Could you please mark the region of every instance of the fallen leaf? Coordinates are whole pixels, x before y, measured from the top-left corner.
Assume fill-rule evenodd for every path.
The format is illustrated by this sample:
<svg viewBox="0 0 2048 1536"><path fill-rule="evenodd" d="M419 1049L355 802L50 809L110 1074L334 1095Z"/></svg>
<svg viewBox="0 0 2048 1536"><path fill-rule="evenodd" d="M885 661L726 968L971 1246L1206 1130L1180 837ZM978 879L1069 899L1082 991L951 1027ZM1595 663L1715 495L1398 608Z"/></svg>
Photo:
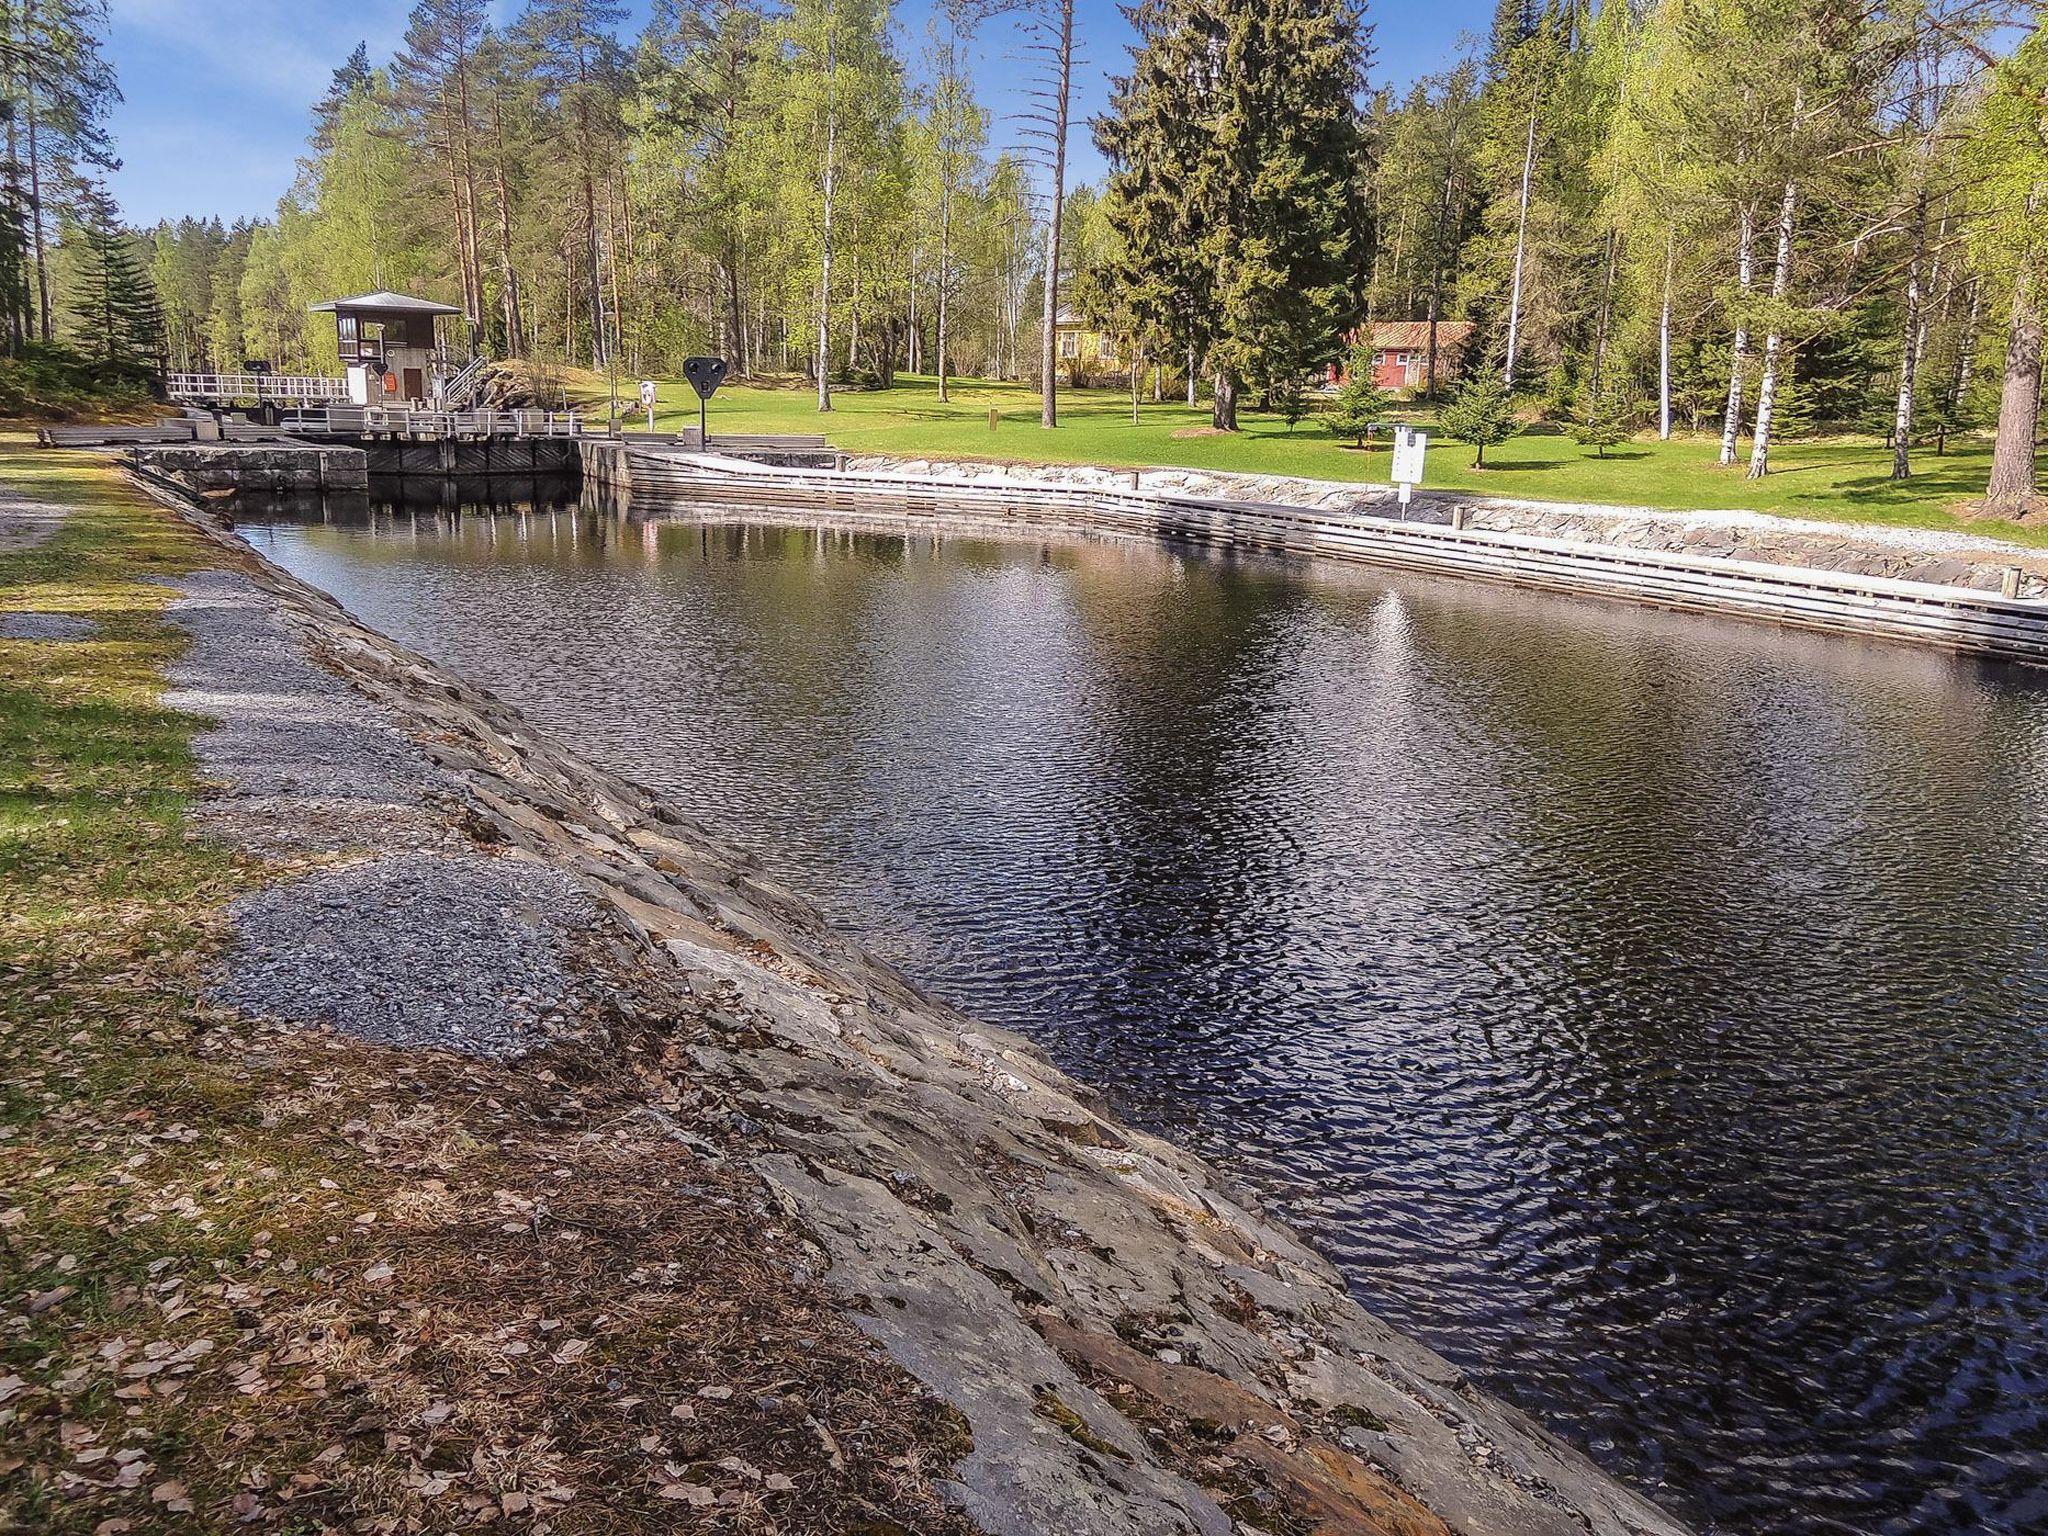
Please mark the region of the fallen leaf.
<svg viewBox="0 0 2048 1536"><path fill-rule="evenodd" d="M167 1511L174 1513L190 1513L193 1506L186 1489L180 1482L168 1480L155 1485L151 1493L152 1502L164 1505Z"/></svg>

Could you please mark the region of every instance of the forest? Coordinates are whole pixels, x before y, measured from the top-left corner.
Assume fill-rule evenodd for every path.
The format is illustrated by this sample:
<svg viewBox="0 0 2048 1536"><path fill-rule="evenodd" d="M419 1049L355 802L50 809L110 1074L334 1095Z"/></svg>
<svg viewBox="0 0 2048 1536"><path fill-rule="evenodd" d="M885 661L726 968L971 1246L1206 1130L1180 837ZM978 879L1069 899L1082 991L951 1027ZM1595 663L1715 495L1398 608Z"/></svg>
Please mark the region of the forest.
<svg viewBox="0 0 2048 1536"><path fill-rule="evenodd" d="M914 29L878 0L663 0L636 36L613 0L533 0L501 27L484 0L422 0L394 57L337 60L296 177L270 218L228 225L204 216L127 229L104 191L117 86L103 60L104 0L0 0L6 131L0 164L0 349L16 362L63 353L103 369L334 369L334 336L310 302L385 287L459 304L479 348L566 369L669 377L697 351L831 397L916 374L943 399L955 377L1037 381L1050 426L1062 387L1085 381L1209 401L1215 430L1234 430L1240 400L1294 417L1326 408L1311 391L1379 321L1429 325L1425 396L1441 405L1443 430L1483 448L1525 420L1548 419L1599 445L1637 435L1718 437L1721 462L1767 475L1776 443L1837 431L1878 437L1900 479L1962 435L1991 436L1990 504L2023 510L2035 493L2044 261L2048 261L2048 25L2011 0L1502 0L1487 36L1398 92L1375 81L1369 16L1352 0L1140 0L1128 10L1139 44L1111 68L1110 109L1091 123L1072 111L1079 24L1071 0L1028 0L1028 47L1001 65L1035 82L1030 121L997 125L975 91L993 0L940 0ZM1117 379L1083 378L1053 347L1054 320L1069 312L1116 341ZM1098 185L1068 185L1066 155L1088 133L1110 166ZM1355 369L1334 414L1361 421L1387 405ZM1454 319L1474 328L1453 363L1436 330Z"/></svg>

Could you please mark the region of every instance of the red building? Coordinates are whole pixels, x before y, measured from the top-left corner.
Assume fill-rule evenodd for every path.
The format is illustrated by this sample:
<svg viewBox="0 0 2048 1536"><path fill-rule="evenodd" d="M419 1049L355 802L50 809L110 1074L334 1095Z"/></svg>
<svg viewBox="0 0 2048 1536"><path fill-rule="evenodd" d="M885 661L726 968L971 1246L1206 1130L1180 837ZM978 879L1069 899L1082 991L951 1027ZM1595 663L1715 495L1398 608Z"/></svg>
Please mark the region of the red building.
<svg viewBox="0 0 2048 1536"><path fill-rule="evenodd" d="M1381 388L1390 390L1422 388L1428 380L1429 325L1427 321L1378 322L1372 328L1373 380ZM1474 329L1473 323L1461 321L1439 321L1436 327L1436 379L1440 385L1455 376ZM1348 368L1341 364L1332 370L1332 382L1341 383L1348 377Z"/></svg>

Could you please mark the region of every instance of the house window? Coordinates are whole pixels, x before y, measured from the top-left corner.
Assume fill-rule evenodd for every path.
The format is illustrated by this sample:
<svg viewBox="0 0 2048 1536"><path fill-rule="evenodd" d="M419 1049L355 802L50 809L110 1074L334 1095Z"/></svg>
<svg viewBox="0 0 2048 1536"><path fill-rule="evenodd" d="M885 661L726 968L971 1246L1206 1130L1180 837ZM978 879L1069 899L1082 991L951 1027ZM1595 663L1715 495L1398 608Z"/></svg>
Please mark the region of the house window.
<svg viewBox="0 0 2048 1536"><path fill-rule="evenodd" d="M342 313L337 318L340 357L345 362L359 361L359 327L357 317Z"/></svg>
<svg viewBox="0 0 2048 1536"><path fill-rule="evenodd" d="M1062 359L1071 360L1079 357L1079 334L1072 330L1061 333L1059 340L1059 354Z"/></svg>

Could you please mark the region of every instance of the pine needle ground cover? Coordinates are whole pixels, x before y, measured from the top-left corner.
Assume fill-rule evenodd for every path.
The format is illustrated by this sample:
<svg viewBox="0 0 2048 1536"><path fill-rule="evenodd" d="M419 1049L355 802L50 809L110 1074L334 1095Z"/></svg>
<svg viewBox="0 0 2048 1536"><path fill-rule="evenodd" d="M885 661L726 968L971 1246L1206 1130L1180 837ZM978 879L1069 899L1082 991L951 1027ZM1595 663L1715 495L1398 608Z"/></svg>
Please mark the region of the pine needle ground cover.
<svg viewBox="0 0 2048 1536"><path fill-rule="evenodd" d="M1213 433L1207 406L1143 403L1134 427L1128 392L1106 389L1063 391L1060 428L1043 430L1034 387L956 379L944 404L930 379L905 376L891 389L838 392L831 413L819 414L808 390L727 385L710 403L713 446L719 432L825 434L837 448L903 456L1192 469L1350 481L1384 481L1389 458L1385 446L1357 450L1312 415L1290 428L1280 416L1241 410L1239 434ZM1471 448L1439 437L1429 453L1430 487L1501 497L1696 510L1738 509L1787 516L1974 533L2048 547L2048 530L1958 516L1965 504L1983 494L1991 456L1988 441L1954 438L1945 456L1917 447L1915 476L1901 483L1890 478L1890 450L1876 437L1843 437L1774 446L1772 474L1757 482L1716 463L1718 439L1702 436L1659 442L1649 434L1600 450L1574 441L1562 428L1536 427L1488 450L1485 470L1473 469ZM697 402L687 383L662 380L655 427L668 433L697 425ZM577 378L581 403L602 410L609 398L606 381L583 374ZM620 381L626 426L645 428L645 413L632 410L638 380ZM1428 414L1402 412L1401 418L1432 427ZM991 408L1001 413L995 431L988 426Z"/></svg>
<svg viewBox="0 0 2048 1536"><path fill-rule="evenodd" d="M236 1016L203 1002L233 894L288 873L191 834L184 812L203 791L191 748L200 720L162 707L164 672L184 644L158 579L219 562L221 554L87 457L39 454L0 441L0 487L77 510L47 543L0 554L0 613L51 612L97 623L86 641L0 640L0 1532L60 1536L205 1530L647 1532L712 1520L732 1531L955 1531L929 1484L966 1446L960 1421L887 1365L792 1264L789 1236L739 1156L708 1163L667 1131L686 1122L654 1034L501 1066L437 1052L404 1053Z"/></svg>

